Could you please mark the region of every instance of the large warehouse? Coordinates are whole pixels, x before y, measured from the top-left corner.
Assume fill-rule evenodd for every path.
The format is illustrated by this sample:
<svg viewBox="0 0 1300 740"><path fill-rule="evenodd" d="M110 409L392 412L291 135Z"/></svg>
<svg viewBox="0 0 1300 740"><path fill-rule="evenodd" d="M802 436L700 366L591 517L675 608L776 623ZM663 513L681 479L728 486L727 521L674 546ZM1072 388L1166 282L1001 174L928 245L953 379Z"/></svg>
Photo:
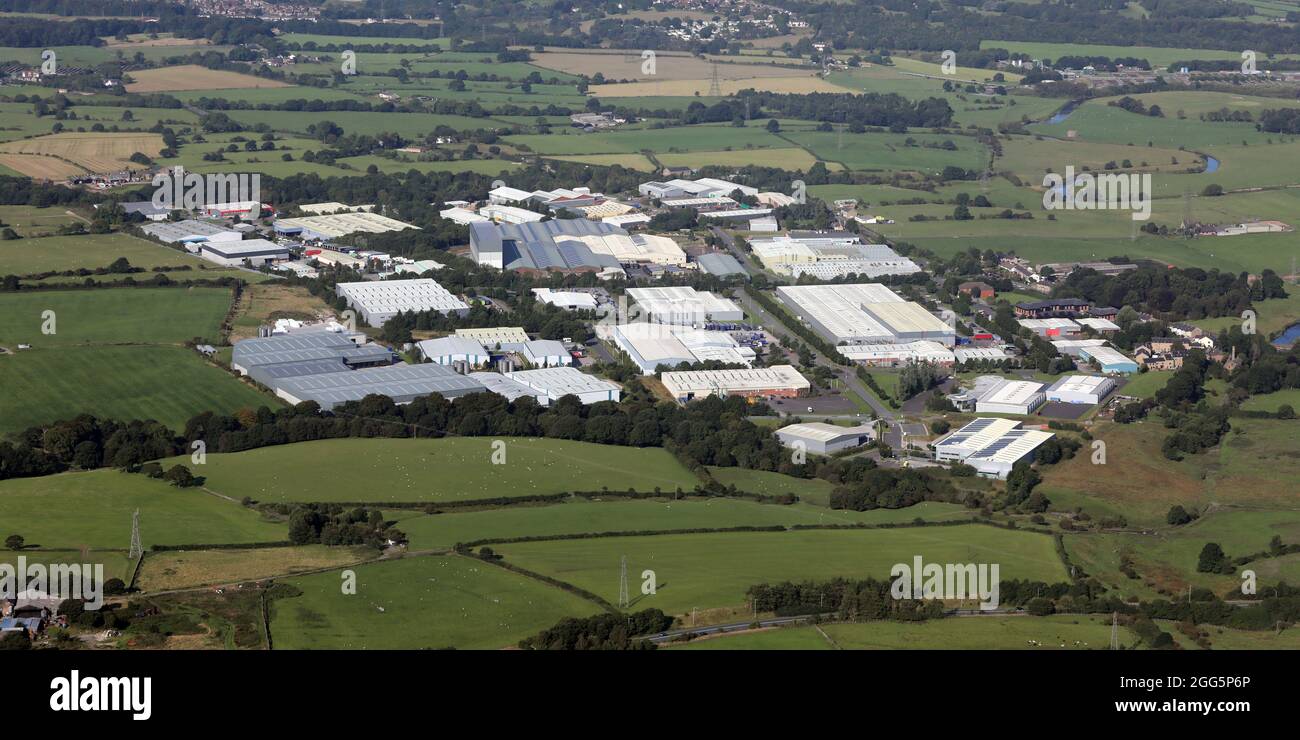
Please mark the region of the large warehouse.
<svg viewBox="0 0 1300 740"><path fill-rule="evenodd" d="M466 337L450 336L416 342L419 352L427 361L449 366L462 362L472 367L480 367L487 364L491 359L491 355L478 341Z"/></svg>
<svg viewBox="0 0 1300 740"><path fill-rule="evenodd" d="M930 340L950 347L955 344L955 329L919 305L905 300L887 287L876 283L860 284L785 286L777 287L777 294L799 318L835 344L897 343Z"/></svg>
<svg viewBox="0 0 1300 740"><path fill-rule="evenodd" d="M699 330L691 327L643 322L616 325L610 328L610 337L619 348L625 352L644 374L653 374L660 365L675 368L682 363L715 361L731 364L751 365L755 357L754 349L742 346L727 332Z"/></svg>
<svg viewBox="0 0 1300 740"><path fill-rule="evenodd" d="M686 254L675 241L668 237L642 234L630 235L625 229L607 222L576 218L523 223L475 223L470 225L471 257L479 264L503 269L554 270L600 270L619 267L623 263L671 265L686 265Z"/></svg>
<svg viewBox="0 0 1300 740"><path fill-rule="evenodd" d="M370 212L350 212L335 214L279 219L273 224L278 233L296 233L304 239L328 240L359 232L372 233L383 233L419 228L413 225Z"/></svg>
<svg viewBox="0 0 1300 740"><path fill-rule="evenodd" d="M1050 401L1094 405L1099 404L1111 391L1115 386L1115 381L1110 378L1100 376L1080 375L1072 375L1061 378L1048 388L1046 392L1046 399Z"/></svg>
<svg viewBox="0 0 1300 740"><path fill-rule="evenodd" d="M328 410L348 401L358 401L371 394L385 395L397 403L408 403L420 397L436 393L450 399L469 394L488 391L484 385L443 365L427 363L416 365L400 364L352 371L300 376L281 379L274 388L277 395L290 403L316 401L322 409Z"/></svg>
<svg viewBox="0 0 1300 740"><path fill-rule="evenodd" d="M976 401L976 413L997 413L1023 415L1029 415L1045 402L1044 384L1032 381L1003 379L990 385L987 391L983 392Z"/></svg>
<svg viewBox="0 0 1300 740"><path fill-rule="evenodd" d="M378 344L369 343L358 346L345 334L326 331L313 331L243 340L236 343L232 351L231 368L244 375L248 375L268 386L272 385L258 376L256 369L275 366L290 366L302 363L326 361L346 369L392 364L394 358L390 349Z"/></svg>
<svg viewBox="0 0 1300 740"><path fill-rule="evenodd" d="M805 452L823 455L828 455L846 449L857 447L872 441L876 437L874 426L869 424L851 427L847 427L818 422L793 424L779 429L774 433L784 447L791 448L802 448Z"/></svg>
<svg viewBox="0 0 1300 740"><path fill-rule="evenodd" d="M1084 360L1090 362L1096 362L1102 372L1109 374L1129 374L1138 372L1138 366L1136 362L1112 347L1104 346L1081 348L1078 355Z"/></svg>
<svg viewBox="0 0 1300 740"><path fill-rule="evenodd" d="M734 302L710 292L697 291L690 287L652 287L648 288L629 288L626 293L647 316L651 322L700 326L710 322L738 322L743 320L744 313Z"/></svg>
<svg viewBox="0 0 1300 740"><path fill-rule="evenodd" d="M222 266L239 266L243 265L258 266L278 261L288 260L290 255L287 249L265 239L252 239L240 241L203 242L199 246L199 256Z"/></svg>
<svg viewBox="0 0 1300 740"><path fill-rule="evenodd" d="M1002 479L1006 479L1013 467L1019 461L1032 458L1033 451L1053 436L1050 432L1019 428L1020 422L1011 419L981 418L973 421L934 443L936 461L962 462L975 468L981 476Z"/></svg>
<svg viewBox="0 0 1300 740"><path fill-rule="evenodd" d="M812 384L792 366L785 365L740 370L686 371L664 372L660 380L673 398L682 403L712 395L761 398L772 397L794 397L809 391Z"/></svg>
<svg viewBox="0 0 1300 740"><path fill-rule="evenodd" d="M855 274L863 278L873 278L888 275L904 275L918 272L922 269L911 260L903 257L886 245L860 243L855 235L808 234L803 236L785 235L750 241L750 248L763 264L777 273L797 277L807 275L827 280Z"/></svg>
<svg viewBox="0 0 1300 740"><path fill-rule="evenodd" d="M530 388L553 402L567 395L575 395L584 405L605 401L616 401L620 399L621 385L591 375L585 374L572 367L559 367L511 372L505 374L508 378Z"/></svg>
<svg viewBox="0 0 1300 740"><path fill-rule="evenodd" d="M349 306L356 310L367 324L377 327L400 312L416 312L432 310L445 314L465 315L468 311L468 305L432 279L411 279L405 280L370 281L337 283L336 294L346 299Z"/></svg>

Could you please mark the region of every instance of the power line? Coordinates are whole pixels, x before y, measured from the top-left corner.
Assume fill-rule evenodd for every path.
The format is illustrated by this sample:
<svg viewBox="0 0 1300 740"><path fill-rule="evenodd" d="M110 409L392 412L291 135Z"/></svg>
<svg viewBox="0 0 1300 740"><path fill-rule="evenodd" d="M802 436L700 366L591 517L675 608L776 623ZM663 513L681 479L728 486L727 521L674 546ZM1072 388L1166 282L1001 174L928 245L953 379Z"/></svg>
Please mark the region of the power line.
<svg viewBox="0 0 1300 740"><path fill-rule="evenodd" d="M621 559L620 570L620 581L618 603L619 609L626 609L630 607L630 601L627 572L627 558L624 554Z"/></svg>

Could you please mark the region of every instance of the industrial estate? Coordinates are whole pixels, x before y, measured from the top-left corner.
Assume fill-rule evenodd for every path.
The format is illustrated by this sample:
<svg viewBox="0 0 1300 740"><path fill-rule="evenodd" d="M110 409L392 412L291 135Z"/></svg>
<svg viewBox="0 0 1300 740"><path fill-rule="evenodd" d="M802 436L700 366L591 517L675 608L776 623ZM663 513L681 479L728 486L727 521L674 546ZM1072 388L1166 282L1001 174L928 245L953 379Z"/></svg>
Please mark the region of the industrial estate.
<svg viewBox="0 0 1300 740"><path fill-rule="evenodd" d="M924 3L647 0L620 3L206 2L17 2L0 16L0 558L0 647L34 651L552 649L796 649L1236 650L1300 648L1300 451L1300 284L1300 175L1300 5L1279 3ZM33 564L99 566L102 603L51 583L14 590L4 574ZM898 583L896 566L922 562L956 570L996 565L993 593Z"/></svg>

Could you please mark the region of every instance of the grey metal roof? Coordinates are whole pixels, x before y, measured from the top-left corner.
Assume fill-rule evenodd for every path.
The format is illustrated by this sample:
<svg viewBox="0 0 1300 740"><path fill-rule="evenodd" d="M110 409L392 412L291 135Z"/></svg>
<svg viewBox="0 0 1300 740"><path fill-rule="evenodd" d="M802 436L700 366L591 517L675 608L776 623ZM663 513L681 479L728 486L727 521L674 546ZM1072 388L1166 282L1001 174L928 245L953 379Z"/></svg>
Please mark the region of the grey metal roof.
<svg viewBox="0 0 1300 740"><path fill-rule="evenodd" d="M748 274L742 265L730 254L720 253L708 253L700 256L696 260L702 269L709 274L723 276L737 274L744 275Z"/></svg>
<svg viewBox="0 0 1300 740"><path fill-rule="evenodd" d="M558 219L517 224L471 223L471 244L476 253L488 253L501 252L505 269L572 269L582 267L617 267L619 263L612 255L596 255L584 244L571 241L557 244L555 236L626 235L627 231L613 224L581 219Z"/></svg>
<svg viewBox="0 0 1300 740"><path fill-rule="evenodd" d="M359 347L345 336L329 332L312 332L308 333L249 339L236 343L232 355L232 363L247 369L257 366L337 358L353 364L363 364L383 361L387 357L391 357L391 351L381 345L369 344Z"/></svg>
<svg viewBox="0 0 1300 740"><path fill-rule="evenodd" d="M279 381L289 378L349 371L350 369L341 358L330 358L257 366L249 369L249 376L264 385L273 387L278 386Z"/></svg>
<svg viewBox="0 0 1300 740"><path fill-rule="evenodd" d="M509 378L501 374L492 372L477 372L466 375L470 378L483 384L488 391L503 396L509 401L513 401L521 397L528 396L538 399L545 405L547 399L544 393L539 392L524 384Z"/></svg>
<svg viewBox="0 0 1300 740"><path fill-rule="evenodd" d="M358 401L371 394L385 395L400 403L435 393L451 398L486 390L483 384L442 365L428 363L416 365L398 365L286 379L277 384L279 389L300 400L314 400L327 409L348 401Z"/></svg>

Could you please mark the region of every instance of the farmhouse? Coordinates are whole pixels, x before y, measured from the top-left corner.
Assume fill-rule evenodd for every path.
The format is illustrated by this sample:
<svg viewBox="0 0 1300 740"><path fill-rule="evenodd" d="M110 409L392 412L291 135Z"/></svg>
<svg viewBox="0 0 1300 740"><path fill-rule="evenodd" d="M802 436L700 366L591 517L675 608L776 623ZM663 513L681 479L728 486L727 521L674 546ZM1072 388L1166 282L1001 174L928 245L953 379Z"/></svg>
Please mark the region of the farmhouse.
<svg viewBox="0 0 1300 740"><path fill-rule="evenodd" d="M919 305L906 301L884 285L873 283L858 284L783 286L777 288L777 296L789 306L799 319L809 324L820 334L835 344L901 343L923 340L935 341L950 347L955 343L955 330Z"/></svg>
<svg viewBox="0 0 1300 740"><path fill-rule="evenodd" d="M712 395L725 396L733 395L754 398L783 397L795 397L810 390L812 384L791 365L777 365L763 368L702 371L676 371L663 373L660 380L673 398L682 403Z"/></svg>
<svg viewBox="0 0 1300 740"><path fill-rule="evenodd" d="M738 322L744 320L744 312L734 302L710 292L697 291L690 287L653 287L649 288L629 288L626 293L646 315L651 322L700 326L710 322Z"/></svg>
<svg viewBox="0 0 1300 740"><path fill-rule="evenodd" d="M1016 463L1031 458L1034 450L1053 436L1050 432L1035 430L1019 429L1020 422L1008 419L982 418L973 421L934 443L936 461L962 462L975 468L980 476L1005 480Z"/></svg>
<svg viewBox="0 0 1300 740"><path fill-rule="evenodd" d="M354 282L337 283L336 294L346 300L349 306L356 310L369 325L378 327L401 312L437 311L445 315L465 315L469 308L467 304L433 280L420 279Z"/></svg>
<svg viewBox="0 0 1300 740"><path fill-rule="evenodd" d="M778 429L775 434L783 446L790 448L801 449L809 453L827 455L843 450L860 446L875 439L876 434L874 426L869 424L851 427L847 427L818 422L793 424Z"/></svg>
<svg viewBox="0 0 1300 740"><path fill-rule="evenodd" d="M575 395L583 405L606 401L619 401L621 388L618 384L590 375L585 374L572 367L559 367L510 372L504 375L510 379L530 388L551 401L555 401L567 395Z"/></svg>
<svg viewBox="0 0 1300 740"><path fill-rule="evenodd" d="M238 266L247 264L254 267L279 261L289 260L290 255L287 249L265 239L252 239L240 241L203 242L199 246L199 256L222 266Z"/></svg>
<svg viewBox="0 0 1300 740"><path fill-rule="evenodd" d="M1108 377L1085 375L1071 375L1059 379L1046 390L1046 399L1050 401L1079 404L1094 405L1099 404L1111 391L1115 386L1115 381Z"/></svg>

